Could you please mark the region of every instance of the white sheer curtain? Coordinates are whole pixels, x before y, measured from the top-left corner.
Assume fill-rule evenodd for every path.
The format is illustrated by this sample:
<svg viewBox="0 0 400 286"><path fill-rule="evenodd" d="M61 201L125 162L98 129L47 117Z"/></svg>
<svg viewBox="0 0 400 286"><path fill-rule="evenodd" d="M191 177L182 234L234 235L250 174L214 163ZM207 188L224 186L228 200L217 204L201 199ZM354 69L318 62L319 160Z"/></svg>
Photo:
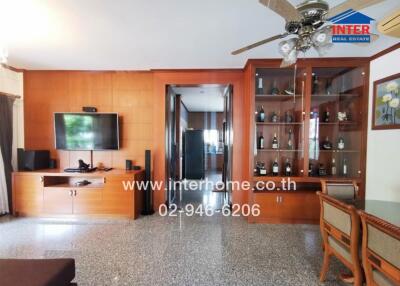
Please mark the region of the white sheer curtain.
<svg viewBox="0 0 400 286"><path fill-rule="evenodd" d="M9 213L8 200L7 192L7 188L5 174L3 160L2 154L0 149L0 215L2 214Z"/></svg>

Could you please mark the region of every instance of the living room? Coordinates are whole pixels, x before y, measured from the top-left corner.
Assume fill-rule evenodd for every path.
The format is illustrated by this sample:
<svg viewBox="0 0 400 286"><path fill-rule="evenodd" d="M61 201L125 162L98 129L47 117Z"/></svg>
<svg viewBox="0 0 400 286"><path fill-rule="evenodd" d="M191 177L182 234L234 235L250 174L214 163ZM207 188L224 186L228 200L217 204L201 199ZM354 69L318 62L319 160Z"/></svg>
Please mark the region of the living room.
<svg viewBox="0 0 400 286"><path fill-rule="evenodd" d="M400 7L397 0L253 0L221 1L67 0L3 0L0 34L0 285L319 285L324 282L328 285L400 285L400 199L398 143L400 139L400 24Z"/></svg>

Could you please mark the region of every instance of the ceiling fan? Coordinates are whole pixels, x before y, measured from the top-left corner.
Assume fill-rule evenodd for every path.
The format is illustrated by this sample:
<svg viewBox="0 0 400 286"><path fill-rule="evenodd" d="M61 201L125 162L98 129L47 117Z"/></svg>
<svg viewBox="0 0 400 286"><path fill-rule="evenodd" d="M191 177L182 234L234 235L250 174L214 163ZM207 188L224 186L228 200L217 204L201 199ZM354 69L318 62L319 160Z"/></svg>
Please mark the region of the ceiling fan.
<svg viewBox="0 0 400 286"><path fill-rule="evenodd" d="M334 7L330 8L326 0L307 0L295 7L287 0L259 0L259 2L282 17L286 20L285 28L286 32L263 40L242 48L231 53L236 55L267 43L293 35L294 37L279 43L279 51L283 58L281 67L286 67L295 63L300 52L304 53L313 47L321 57L333 46L331 41L332 37L331 27L328 23L326 26L327 20L350 9L359 10L377 4L386 0L348 0ZM372 35L371 40L376 40L377 35Z"/></svg>

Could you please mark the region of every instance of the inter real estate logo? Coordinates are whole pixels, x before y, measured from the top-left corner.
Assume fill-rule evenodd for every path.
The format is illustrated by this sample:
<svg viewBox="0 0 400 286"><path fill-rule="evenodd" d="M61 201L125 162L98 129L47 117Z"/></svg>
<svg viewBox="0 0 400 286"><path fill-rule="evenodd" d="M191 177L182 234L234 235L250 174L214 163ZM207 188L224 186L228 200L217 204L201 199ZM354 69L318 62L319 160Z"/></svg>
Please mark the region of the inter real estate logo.
<svg viewBox="0 0 400 286"><path fill-rule="evenodd" d="M332 43L370 43L371 39L371 21L375 20L363 14L352 9L350 9L328 20L332 22Z"/></svg>

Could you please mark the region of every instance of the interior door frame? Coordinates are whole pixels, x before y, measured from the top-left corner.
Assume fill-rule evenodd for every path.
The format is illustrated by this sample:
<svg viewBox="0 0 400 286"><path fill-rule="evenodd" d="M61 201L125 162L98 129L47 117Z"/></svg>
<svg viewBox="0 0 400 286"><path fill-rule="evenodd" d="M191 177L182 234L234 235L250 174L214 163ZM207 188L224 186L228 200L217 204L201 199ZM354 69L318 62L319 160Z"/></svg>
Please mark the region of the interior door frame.
<svg viewBox="0 0 400 286"><path fill-rule="evenodd" d="M180 98L180 95L175 94L172 87L200 87L210 85L215 85L214 83L204 84L169 84L165 86L165 176L166 180L165 191L165 196L166 200L165 204L169 207L170 204L174 202L179 195L174 188L175 177L171 179L172 172L171 166L177 167L177 162L171 162L173 158L172 153L171 142L179 143L179 137L176 135L181 131L176 129L177 116L176 112L177 110L176 97ZM223 172L228 180L232 181L233 166L232 161L233 163L233 94L234 84L217 84L221 86L226 86L223 94L224 96L224 123L226 119L226 127L228 131L224 136L230 140L227 140L228 146L227 159L225 155L225 137L224 140L224 168ZM232 190L228 190L225 185L226 192L224 198L224 204L232 205ZM171 101L172 98L174 102L174 107L171 111L172 106ZM226 111L230 109L230 114ZM180 158L175 156L175 160Z"/></svg>

